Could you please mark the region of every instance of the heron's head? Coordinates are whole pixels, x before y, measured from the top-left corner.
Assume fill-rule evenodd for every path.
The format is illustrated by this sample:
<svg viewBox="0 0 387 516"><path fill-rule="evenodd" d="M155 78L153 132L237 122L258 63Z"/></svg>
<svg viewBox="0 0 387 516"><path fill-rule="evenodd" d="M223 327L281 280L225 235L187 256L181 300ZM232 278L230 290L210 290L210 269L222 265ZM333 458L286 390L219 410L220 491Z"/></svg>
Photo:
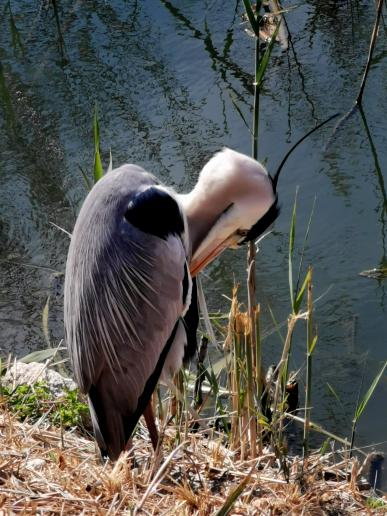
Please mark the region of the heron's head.
<svg viewBox="0 0 387 516"><path fill-rule="evenodd" d="M276 192L271 178L265 168L258 162L247 156L226 148L217 154L205 165L200 174L197 184L189 194L180 196L188 221L191 246L191 272L194 276L226 248L234 248L248 241L254 240L268 228L278 216L279 211Z"/></svg>

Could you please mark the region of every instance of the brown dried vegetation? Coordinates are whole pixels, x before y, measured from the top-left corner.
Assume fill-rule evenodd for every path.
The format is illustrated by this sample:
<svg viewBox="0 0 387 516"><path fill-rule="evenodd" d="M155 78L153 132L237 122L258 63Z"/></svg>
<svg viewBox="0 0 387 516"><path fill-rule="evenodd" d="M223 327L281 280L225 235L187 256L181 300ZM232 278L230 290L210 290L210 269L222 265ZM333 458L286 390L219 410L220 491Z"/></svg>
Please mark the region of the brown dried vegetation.
<svg viewBox="0 0 387 516"><path fill-rule="evenodd" d="M204 435L200 432L187 435L185 441L178 446L175 441L176 434L173 426L167 429L162 448L163 457L155 458L145 432L141 426L134 439L134 456L122 455L115 464L101 462L96 452L94 442L71 432L63 432L59 429L37 424L19 423L12 414L5 410L0 415L0 510L4 514L14 513L33 514L126 514L183 515L187 514L208 515L215 514L221 509L229 495L246 479L243 491L232 507L231 514L372 514L366 507L366 494L358 489L359 466L355 460L334 465L332 453L322 457L313 454L303 466L301 458L289 459L290 482L284 479L274 454L266 450L258 459L241 461L237 452L231 451L223 445L219 437ZM154 460L160 461L160 467L154 468Z"/></svg>

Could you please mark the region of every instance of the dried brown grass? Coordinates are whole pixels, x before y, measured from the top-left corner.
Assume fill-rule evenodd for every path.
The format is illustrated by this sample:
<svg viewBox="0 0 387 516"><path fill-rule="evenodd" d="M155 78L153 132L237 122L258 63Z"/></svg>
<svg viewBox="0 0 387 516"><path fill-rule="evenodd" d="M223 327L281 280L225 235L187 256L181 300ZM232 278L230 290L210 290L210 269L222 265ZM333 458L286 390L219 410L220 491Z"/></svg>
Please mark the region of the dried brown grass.
<svg viewBox="0 0 387 516"><path fill-rule="evenodd" d="M175 442L175 431L172 427L167 429L162 447L164 458L152 477L154 456L147 435L141 426L134 439L134 460L124 455L114 464L101 462L97 455L94 442L70 432L62 432L57 428L19 422L11 413L3 410L0 414L0 513L45 514L97 514L208 515L215 514L223 505L228 495L250 474L248 484L232 509L231 514L317 514L364 514L371 513L365 507L366 495L359 491L357 481L358 463L344 461L334 467L328 455L323 458L311 456L303 469L301 458L290 461L290 481L286 482L272 453L266 452L256 460L240 461L237 454L224 447L219 439L206 437L200 433L188 434L186 441L177 446ZM330 480L323 479L327 473ZM352 468L353 475L347 475Z"/></svg>

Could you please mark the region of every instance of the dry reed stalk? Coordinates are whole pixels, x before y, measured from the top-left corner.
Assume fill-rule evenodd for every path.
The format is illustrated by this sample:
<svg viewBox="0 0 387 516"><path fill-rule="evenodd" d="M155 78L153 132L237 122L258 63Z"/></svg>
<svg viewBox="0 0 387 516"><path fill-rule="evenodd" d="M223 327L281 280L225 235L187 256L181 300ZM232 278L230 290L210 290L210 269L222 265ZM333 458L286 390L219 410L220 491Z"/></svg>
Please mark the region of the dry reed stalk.
<svg viewBox="0 0 387 516"><path fill-rule="evenodd" d="M241 401L241 370L242 348L242 336L244 327L242 317L238 307L236 308L234 314L235 328L234 326L233 343L234 343L233 350L233 359L232 361L233 367L231 371L232 379L231 383L234 387L233 396L235 407L235 417L232 422L236 425L231 429L232 435L233 450L242 446L243 436L242 425L243 407Z"/></svg>
<svg viewBox="0 0 387 516"><path fill-rule="evenodd" d="M252 340L252 334L251 330L252 326L250 317L246 320L245 333L245 345L246 361L247 377L246 388L247 410L249 426L249 441L250 457L253 459L257 457L257 449L256 445L257 439L256 411L254 401L255 386L253 369L254 365L254 344Z"/></svg>
<svg viewBox="0 0 387 516"><path fill-rule="evenodd" d="M232 357L228 374L231 397L231 437L230 441L233 451L240 447L241 457L245 459L248 455L253 459L262 452L262 429L258 421L258 415L262 413L261 403L263 376L262 372L259 330L259 306L253 306L252 313L240 311L237 296L237 288L233 292L232 305L229 320L229 324L225 347L229 348L232 341L231 352Z"/></svg>

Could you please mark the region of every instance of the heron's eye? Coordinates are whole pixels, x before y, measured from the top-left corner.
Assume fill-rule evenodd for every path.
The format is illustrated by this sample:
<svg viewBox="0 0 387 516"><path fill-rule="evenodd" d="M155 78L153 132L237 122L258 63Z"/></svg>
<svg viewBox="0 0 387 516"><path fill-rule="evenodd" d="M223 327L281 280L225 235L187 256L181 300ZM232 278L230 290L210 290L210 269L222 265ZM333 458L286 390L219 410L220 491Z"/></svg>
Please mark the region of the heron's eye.
<svg viewBox="0 0 387 516"><path fill-rule="evenodd" d="M165 239L171 234L180 235L184 232L184 222L178 205L175 199L165 191L152 186L134 197L134 198L129 204L125 216L126 220L135 227L146 233Z"/></svg>

